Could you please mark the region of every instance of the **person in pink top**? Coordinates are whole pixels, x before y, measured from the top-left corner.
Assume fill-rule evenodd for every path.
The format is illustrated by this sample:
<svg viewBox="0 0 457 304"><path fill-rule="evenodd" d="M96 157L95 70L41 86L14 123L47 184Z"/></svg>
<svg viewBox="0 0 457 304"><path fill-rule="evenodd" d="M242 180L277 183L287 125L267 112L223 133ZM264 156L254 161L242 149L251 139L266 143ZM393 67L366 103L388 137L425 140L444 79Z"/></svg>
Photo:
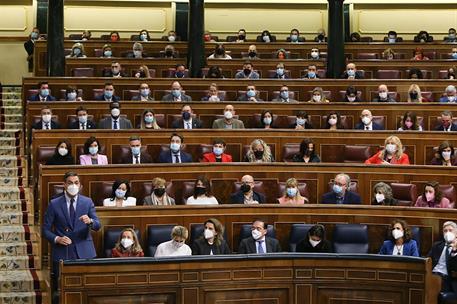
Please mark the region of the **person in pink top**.
<svg viewBox="0 0 457 304"><path fill-rule="evenodd" d="M309 202L307 198L302 196L301 196L300 192L298 188L298 181L294 178L289 178L286 182L286 186L284 195L278 199L279 204L302 204L307 203Z"/></svg>
<svg viewBox="0 0 457 304"><path fill-rule="evenodd" d="M443 208L452 208L449 199L443 196L442 192L439 188L439 183L435 181L431 181L426 183L424 189L424 193L418 197L414 206L417 207Z"/></svg>
<svg viewBox="0 0 457 304"><path fill-rule="evenodd" d="M91 137L87 139L84 145L84 154L80 156L80 164L83 165L108 165L108 161L106 155L99 154L101 148L99 142L95 137L91 136Z"/></svg>

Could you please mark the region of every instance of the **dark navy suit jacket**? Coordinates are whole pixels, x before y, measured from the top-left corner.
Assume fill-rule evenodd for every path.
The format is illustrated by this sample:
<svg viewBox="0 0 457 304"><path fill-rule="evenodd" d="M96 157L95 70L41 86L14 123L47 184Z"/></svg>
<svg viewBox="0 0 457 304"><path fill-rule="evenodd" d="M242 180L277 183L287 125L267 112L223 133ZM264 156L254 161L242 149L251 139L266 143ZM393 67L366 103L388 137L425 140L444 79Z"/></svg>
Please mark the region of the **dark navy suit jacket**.
<svg viewBox="0 0 457 304"><path fill-rule="evenodd" d="M244 193L240 191L237 192L232 194L231 195L230 199L232 204L244 204ZM266 200L264 195L260 193L258 193L254 191L253 194L253 200L257 201L260 205L261 204L265 203L265 199Z"/></svg>
<svg viewBox="0 0 457 304"><path fill-rule="evenodd" d="M384 130L384 128L380 125L374 122L372 122L372 129L375 130ZM362 130L366 129L365 128L365 125L361 122L360 122L356 125L355 129Z"/></svg>
<svg viewBox="0 0 457 304"><path fill-rule="evenodd" d="M29 99L29 101L41 101L39 94L38 94L31 96ZM54 96L48 95L45 100L46 101L56 101L56 98Z"/></svg>
<svg viewBox="0 0 457 304"><path fill-rule="evenodd" d="M162 151L159 156L159 163L173 163L171 151ZM192 161L192 156L186 152L180 151L180 155L181 163L191 163Z"/></svg>
<svg viewBox="0 0 457 304"><path fill-rule="evenodd" d="M88 259L97 257L91 234L91 229L95 230L99 230L101 225L96 215L93 201L88 197L78 194L75 213L75 221L71 224L65 194L51 200L44 216L43 231L44 237L51 243L52 249L52 257L53 261L64 260L68 258L69 247L54 243L56 236L67 236L72 240L72 244L68 246L74 246L78 257L82 259ZM87 225L78 219L83 215L86 215L93 220L92 225Z"/></svg>
<svg viewBox="0 0 457 304"><path fill-rule="evenodd" d="M361 200L360 196L356 193L350 191L346 191L343 202L343 204L361 204ZM326 204L337 204L337 198L335 192L331 191L331 192L326 193L322 196L321 203Z"/></svg>

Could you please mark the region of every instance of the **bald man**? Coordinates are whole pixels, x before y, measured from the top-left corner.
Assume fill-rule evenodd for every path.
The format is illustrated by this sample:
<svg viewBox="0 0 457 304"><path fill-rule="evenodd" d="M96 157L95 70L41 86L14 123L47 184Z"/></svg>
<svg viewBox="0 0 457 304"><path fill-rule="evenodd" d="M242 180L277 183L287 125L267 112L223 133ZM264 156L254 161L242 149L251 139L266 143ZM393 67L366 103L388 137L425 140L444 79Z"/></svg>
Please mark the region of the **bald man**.
<svg viewBox="0 0 457 304"><path fill-rule="evenodd" d="M213 123L212 128L215 129L244 129L244 123L240 120L234 118L235 114L235 108L231 105L229 104L225 106L224 111L224 118L216 119Z"/></svg>
<svg viewBox="0 0 457 304"><path fill-rule="evenodd" d="M385 84L381 84L378 88L377 95L373 98L372 102L396 102L396 100L390 96L389 96L388 92L388 88Z"/></svg>
<svg viewBox="0 0 457 304"><path fill-rule="evenodd" d="M344 79L362 79L364 78L362 73L361 72L357 70L356 66L354 63L350 63L348 64L347 64L345 72L342 74L341 78Z"/></svg>
<svg viewBox="0 0 457 304"><path fill-rule="evenodd" d="M246 175L241 178L241 186L239 191L231 195L231 204L261 204L265 203L265 196L262 194L254 191L254 187L255 183L254 178L250 175Z"/></svg>
<svg viewBox="0 0 457 304"><path fill-rule="evenodd" d="M360 122L356 125L355 129L360 130L372 131L373 130L384 130L383 126L380 125L374 122L373 121L373 117L371 111L367 109L364 109L361 113L360 118Z"/></svg>

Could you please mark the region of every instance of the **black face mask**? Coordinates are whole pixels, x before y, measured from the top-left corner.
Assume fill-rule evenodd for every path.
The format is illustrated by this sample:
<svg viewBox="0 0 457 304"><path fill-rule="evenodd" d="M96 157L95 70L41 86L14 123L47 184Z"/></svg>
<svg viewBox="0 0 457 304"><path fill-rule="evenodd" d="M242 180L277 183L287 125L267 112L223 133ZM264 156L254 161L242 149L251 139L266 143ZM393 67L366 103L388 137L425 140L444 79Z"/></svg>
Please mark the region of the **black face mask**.
<svg viewBox="0 0 457 304"><path fill-rule="evenodd" d="M167 50L166 49L165 54L167 57L172 57L173 55L173 51L171 50Z"/></svg>
<svg viewBox="0 0 457 304"><path fill-rule="evenodd" d="M455 74L451 73L448 74L448 79L455 79Z"/></svg>
<svg viewBox="0 0 457 304"><path fill-rule="evenodd" d="M249 75L251 72L251 70L249 69L244 69L243 71L245 75Z"/></svg>
<svg viewBox="0 0 457 304"><path fill-rule="evenodd" d="M238 39L241 40L245 40L245 35L240 34L239 36L238 34Z"/></svg>
<svg viewBox="0 0 457 304"><path fill-rule="evenodd" d="M162 197L165 193L165 188L157 188L155 189L154 190L154 194L158 197Z"/></svg>
<svg viewBox="0 0 457 304"><path fill-rule="evenodd" d="M191 118L191 113L187 112L183 112L182 115L183 120L187 121L188 120Z"/></svg>
<svg viewBox="0 0 457 304"><path fill-rule="evenodd" d="M246 193L250 191L251 190L251 186L247 184L242 184L240 190L244 193Z"/></svg>
<svg viewBox="0 0 457 304"><path fill-rule="evenodd" d="M216 54L219 55L224 55L225 51L223 48L217 48L215 51Z"/></svg>
<svg viewBox="0 0 457 304"><path fill-rule="evenodd" d="M261 160L264 154L264 151L254 151L255 158L259 160L260 158Z"/></svg>
<svg viewBox="0 0 457 304"><path fill-rule="evenodd" d="M416 99L418 98L418 93L416 92L410 92L409 94L410 98L415 100Z"/></svg>
<svg viewBox="0 0 457 304"><path fill-rule="evenodd" d="M254 51L250 51L248 54L249 57L256 57L257 53Z"/></svg>
<svg viewBox="0 0 457 304"><path fill-rule="evenodd" d="M319 40L324 40L325 36L323 34L319 34L318 37Z"/></svg>
<svg viewBox="0 0 457 304"><path fill-rule="evenodd" d="M204 187L195 187L194 192L195 195L198 196L202 195L206 193L206 188Z"/></svg>

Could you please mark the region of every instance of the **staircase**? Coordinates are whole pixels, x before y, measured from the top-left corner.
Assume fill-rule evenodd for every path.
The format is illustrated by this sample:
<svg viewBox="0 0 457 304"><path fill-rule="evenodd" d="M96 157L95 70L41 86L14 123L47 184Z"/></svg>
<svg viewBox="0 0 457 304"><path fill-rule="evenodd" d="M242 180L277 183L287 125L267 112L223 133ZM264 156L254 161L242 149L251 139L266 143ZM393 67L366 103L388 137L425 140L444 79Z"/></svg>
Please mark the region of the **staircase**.
<svg viewBox="0 0 457 304"><path fill-rule="evenodd" d="M26 159L24 151L23 128L23 118L21 102L21 87L4 87L1 97L0 128L0 304L34 304L47 303L47 283L43 278L49 276L41 270L40 245L40 236L39 225L35 225L33 197L32 193L27 186L27 170Z"/></svg>

